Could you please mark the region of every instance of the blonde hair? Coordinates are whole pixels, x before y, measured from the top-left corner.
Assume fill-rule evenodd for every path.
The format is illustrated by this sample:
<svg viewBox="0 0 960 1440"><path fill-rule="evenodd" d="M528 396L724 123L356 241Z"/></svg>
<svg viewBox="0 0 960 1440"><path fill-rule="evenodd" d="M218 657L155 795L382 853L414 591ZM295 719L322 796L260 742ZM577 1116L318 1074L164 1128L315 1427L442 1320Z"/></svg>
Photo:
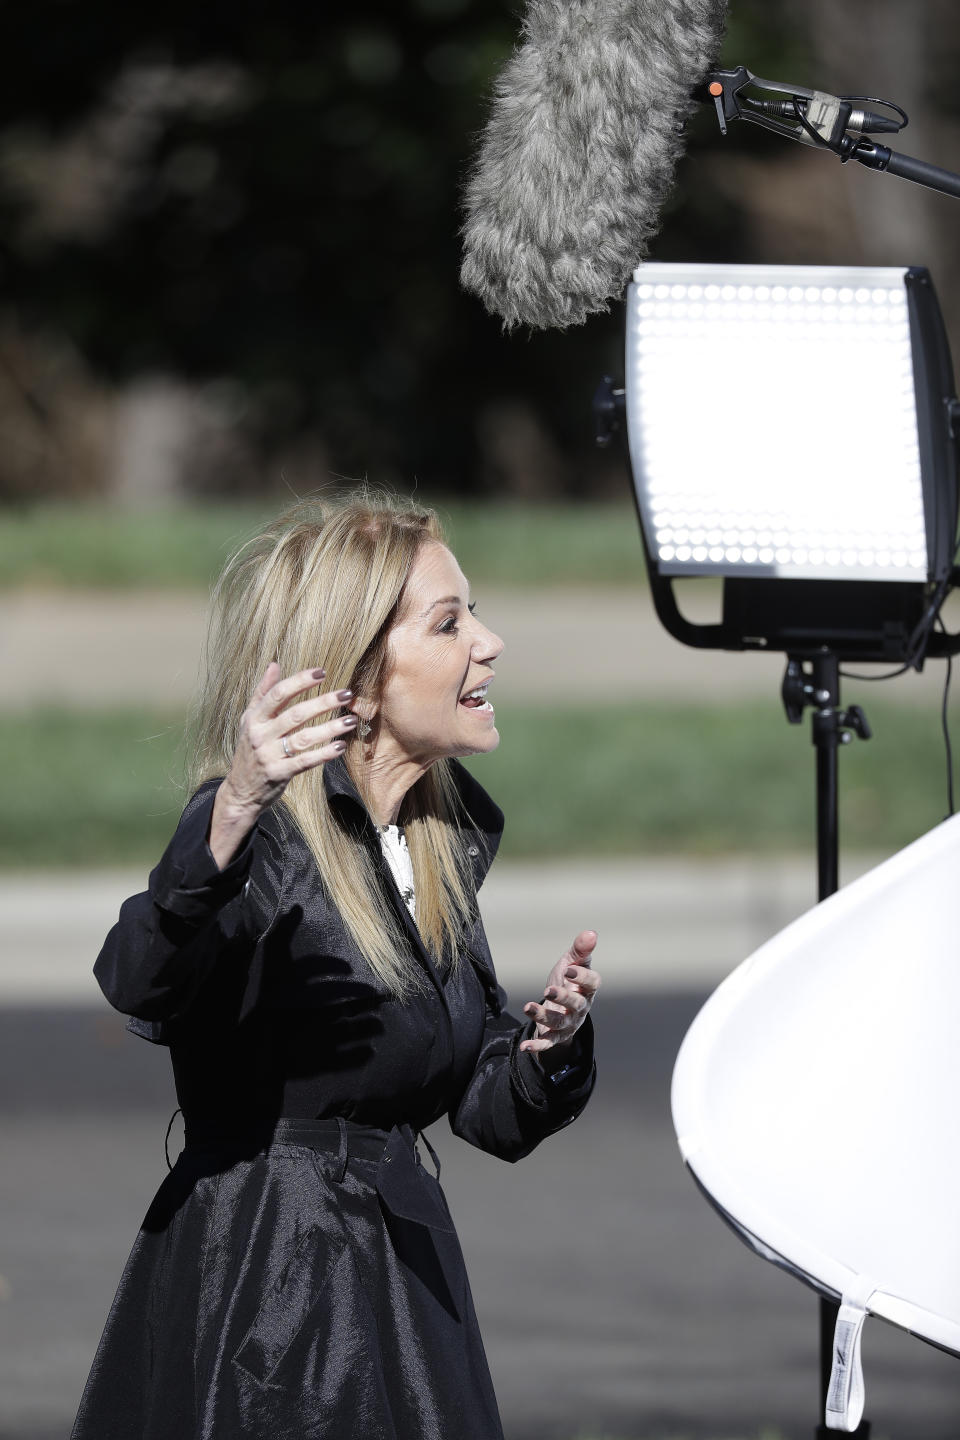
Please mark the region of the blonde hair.
<svg viewBox="0 0 960 1440"><path fill-rule="evenodd" d="M284 676L319 665L327 672L322 684L295 699L345 687L364 698L378 699L387 672L389 632L401 608L407 580L423 544L445 541L437 514L426 508L365 491L331 501L315 498L302 501L242 547L228 563L214 591L204 682L196 711L192 785L227 773L238 741L243 713L270 660L277 660ZM349 832L327 800L321 766L301 773L290 782L280 803L294 819L316 860L329 896L378 978L399 997L424 987L422 971L413 959L364 843ZM474 902L470 867L465 865L459 835L465 818L448 761L437 761L406 794L400 814L413 866L419 932L437 964L458 963ZM367 802L362 743L353 735L344 758L361 797Z"/></svg>

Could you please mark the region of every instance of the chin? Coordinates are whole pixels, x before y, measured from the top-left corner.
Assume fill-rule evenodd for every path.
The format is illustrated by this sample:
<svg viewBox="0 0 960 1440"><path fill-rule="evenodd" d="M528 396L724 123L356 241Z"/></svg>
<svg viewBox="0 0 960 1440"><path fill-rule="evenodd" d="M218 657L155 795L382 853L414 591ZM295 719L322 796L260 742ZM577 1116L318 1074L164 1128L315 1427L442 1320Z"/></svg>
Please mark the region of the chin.
<svg viewBox="0 0 960 1440"><path fill-rule="evenodd" d="M500 736L495 724L487 735L482 743L476 745L474 752L479 754L492 752L500 745Z"/></svg>
<svg viewBox="0 0 960 1440"><path fill-rule="evenodd" d="M483 737L478 737L466 746L453 752L456 757L461 758L471 755L490 753L500 745L500 736L496 726L491 726L489 732Z"/></svg>

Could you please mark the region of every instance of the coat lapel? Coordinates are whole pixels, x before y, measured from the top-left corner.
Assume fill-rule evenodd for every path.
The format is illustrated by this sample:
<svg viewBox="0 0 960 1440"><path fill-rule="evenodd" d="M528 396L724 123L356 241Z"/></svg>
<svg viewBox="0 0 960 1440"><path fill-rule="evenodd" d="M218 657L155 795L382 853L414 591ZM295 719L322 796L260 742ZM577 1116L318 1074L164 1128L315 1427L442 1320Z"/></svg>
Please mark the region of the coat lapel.
<svg viewBox="0 0 960 1440"><path fill-rule="evenodd" d="M463 977L447 986L400 894L381 849L376 828L365 807L343 760L338 759L325 764L323 772L325 789L330 802L346 808L357 837L369 846L400 926L427 973L441 1004L449 1035L455 1093L460 1093L472 1072L476 1051L474 1027L465 1021L463 1011L467 1006L467 990ZM472 868L475 889L479 889L498 849L503 827L503 814L467 770L455 760L451 762L455 784L469 822L465 828L467 857ZM462 963L475 974L483 993L484 1011L491 994L496 998L497 986L491 970L471 952L464 953ZM459 1012L454 1016L451 1006Z"/></svg>

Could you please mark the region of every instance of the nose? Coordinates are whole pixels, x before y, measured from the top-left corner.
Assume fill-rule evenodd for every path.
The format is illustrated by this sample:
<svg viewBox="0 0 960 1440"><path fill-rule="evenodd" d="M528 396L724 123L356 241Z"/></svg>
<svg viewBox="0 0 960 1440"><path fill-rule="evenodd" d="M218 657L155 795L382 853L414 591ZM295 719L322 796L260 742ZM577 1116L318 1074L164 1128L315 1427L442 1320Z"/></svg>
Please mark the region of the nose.
<svg viewBox="0 0 960 1440"><path fill-rule="evenodd" d="M504 643L500 637L479 622L475 620L476 632L471 649L473 659L478 663L491 663L501 654L504 648Z"/></svg>

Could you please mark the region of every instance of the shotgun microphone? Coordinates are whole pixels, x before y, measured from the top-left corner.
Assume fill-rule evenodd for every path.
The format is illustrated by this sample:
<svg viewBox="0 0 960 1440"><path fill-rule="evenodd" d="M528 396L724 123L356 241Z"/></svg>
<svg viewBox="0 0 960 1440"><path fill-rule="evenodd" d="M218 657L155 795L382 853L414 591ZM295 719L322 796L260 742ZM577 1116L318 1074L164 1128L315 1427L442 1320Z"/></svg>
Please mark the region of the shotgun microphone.
<svg viewBox="0 0 960 1440"><path fill-rule="evenodd" d="M654 233L683 148L683 125L695 104L692 93L718 58L727 0L528 0L521 43L495 80L493 101L465 191L464 255L460 282L510 329L521 324L537 330L583 323L589 314L607 310L609 300L620 294Z"/></svg>

